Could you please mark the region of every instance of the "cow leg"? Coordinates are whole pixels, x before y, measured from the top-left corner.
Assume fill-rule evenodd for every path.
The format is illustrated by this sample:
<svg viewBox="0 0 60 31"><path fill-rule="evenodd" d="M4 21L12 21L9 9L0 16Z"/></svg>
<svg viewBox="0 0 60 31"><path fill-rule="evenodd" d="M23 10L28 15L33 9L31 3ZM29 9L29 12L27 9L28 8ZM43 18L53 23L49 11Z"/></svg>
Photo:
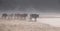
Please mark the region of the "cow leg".
<svg viewBox="0 0 60 31"><path fill-rule="evenodd" d="M35 23L37 21L36 17L35 19Z"/></svg>
<svg viewBox="0 0 60 31"><path fill-rule="evenodd" d="M32 21L32 18L30 16L30 21Z"/></svg>
<svg viewBox="0 0 60 31"><path fill-rule="evenodd" d="M24 17L24 20L26 20L26 17Z"/></svg>
<svg viewBox="0 0 60 31"><path fill-rule="evenodd" d="M21 20L23 20L23 17L20 17Z"/></svg>
<svg viewBox="0 0 60 31"><path fill-rule="evenodd" d="M6 19L6 17L3 17L3 19Z"/></svg>

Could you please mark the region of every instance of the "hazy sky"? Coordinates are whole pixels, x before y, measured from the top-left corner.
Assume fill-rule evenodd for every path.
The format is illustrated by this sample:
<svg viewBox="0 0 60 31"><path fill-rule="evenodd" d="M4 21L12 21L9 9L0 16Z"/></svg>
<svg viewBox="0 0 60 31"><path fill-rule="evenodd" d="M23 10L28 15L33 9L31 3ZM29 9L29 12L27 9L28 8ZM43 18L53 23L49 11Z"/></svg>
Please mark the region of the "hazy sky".
<svg viewBox="0 0 60 31"><path fill-rule="evenodd" d="M30 13L34 11L34 12L38 13L36 12L47 13L45 12L50 13L60 13L60 0L0 0L0 12L5 12L10 11L8 12L12 11L16 11L17 13L17 11L30 12Z"/></svg>

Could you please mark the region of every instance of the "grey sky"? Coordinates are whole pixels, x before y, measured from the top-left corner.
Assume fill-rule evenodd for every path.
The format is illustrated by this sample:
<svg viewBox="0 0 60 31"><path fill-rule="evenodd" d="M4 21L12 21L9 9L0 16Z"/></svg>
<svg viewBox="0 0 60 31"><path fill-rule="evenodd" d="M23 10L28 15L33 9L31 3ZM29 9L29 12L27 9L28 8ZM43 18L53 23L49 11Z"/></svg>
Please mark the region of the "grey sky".
<svg viewBox="0 0 60 31"><path fill-rule="evenodd" d="M41 13L47 12L51 13L52 12L56 12L57 13L58 12L59 14L60 10L60 0L0 0L0 12L9 11L14 11L12 10L17 11L31 12L30 11L43 12Z"/></svg>

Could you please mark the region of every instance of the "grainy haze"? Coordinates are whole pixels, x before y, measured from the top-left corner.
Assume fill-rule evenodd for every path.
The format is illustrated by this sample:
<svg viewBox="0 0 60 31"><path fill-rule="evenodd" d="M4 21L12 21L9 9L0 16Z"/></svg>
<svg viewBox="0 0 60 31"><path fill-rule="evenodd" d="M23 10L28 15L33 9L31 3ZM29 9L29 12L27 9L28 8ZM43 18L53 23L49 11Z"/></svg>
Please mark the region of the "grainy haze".
<svg viewBox="0 0 60 31"><path fill-rule="evenodd" d="M41 15L42 15L45 17L47 16L45 16L43 15L45 15L49 15L51 18L51 14L52 15L56 17L58 16L59 18L60 16L60 0L0 0L0 13L39 13L41 17ZM44 18L45 19L41 19L37 21L39 22L40 21L41 22L50 24L54 25L55 23L55 26L60 26L60 17L58 20L58 18L55 18L51 19L53 18L48 19Z"/></svg>
<svg viewBox="0 0 60 31"><path fill-rule="evenodd" d="M3 12L10 12L8 13L12 12L10 13L14 12L17 13L18 11L23 12L29 13L27 12L32 13L33 13L34 10L34 13L40 13L45 14L43 13L49 14L53 14L51 13L55 14L59 14L60 12L60 0L0 0L0 10L1 14Z"/></svg>

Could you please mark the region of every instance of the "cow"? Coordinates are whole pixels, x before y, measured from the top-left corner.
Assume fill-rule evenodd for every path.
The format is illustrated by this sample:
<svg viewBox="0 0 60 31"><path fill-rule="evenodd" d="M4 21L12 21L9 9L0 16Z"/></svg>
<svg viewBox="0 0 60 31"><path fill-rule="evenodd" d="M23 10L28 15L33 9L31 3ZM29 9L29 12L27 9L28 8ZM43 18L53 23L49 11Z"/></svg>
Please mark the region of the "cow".
<svg viewBox="0 0 60 31"><path fill-rule="evenodd" d="M18 19L18 18L26 20L26 16L27 18L28 14L15 14L16 18Z"/></svg>
<svg viewBox="0 0 60 31"><path fill-rule="evenodd" d="M2 18L6 19L8 15L6 14L8 13L4 13L3 15L2 13Z"/></svg>
<svg viewBox="0 0 60 31"><path fill-rule="evenodd" d="M38 16L39 18L39 14L30 14L30 22L33 18L36 23Z"/></svg>
<svg viewBox="0 0 60 31"><path fill-rule="evenodd" d="M16 19L20 19L20 14L15 14L14 17Z"/></svg>
<svg viewBox="0 0 60 31"><path fill-rule="evenodd" d="M21 18L24 18L22 19L26 20L26 16L27 18L28 14L20 14Z"/></svg>
<svg viewBox="0 0 60 31"><path fill-rule="evenodd" d="M8 19L14 19L13 16L14 18L14 14L9 14L8 17Z"/></svg>

